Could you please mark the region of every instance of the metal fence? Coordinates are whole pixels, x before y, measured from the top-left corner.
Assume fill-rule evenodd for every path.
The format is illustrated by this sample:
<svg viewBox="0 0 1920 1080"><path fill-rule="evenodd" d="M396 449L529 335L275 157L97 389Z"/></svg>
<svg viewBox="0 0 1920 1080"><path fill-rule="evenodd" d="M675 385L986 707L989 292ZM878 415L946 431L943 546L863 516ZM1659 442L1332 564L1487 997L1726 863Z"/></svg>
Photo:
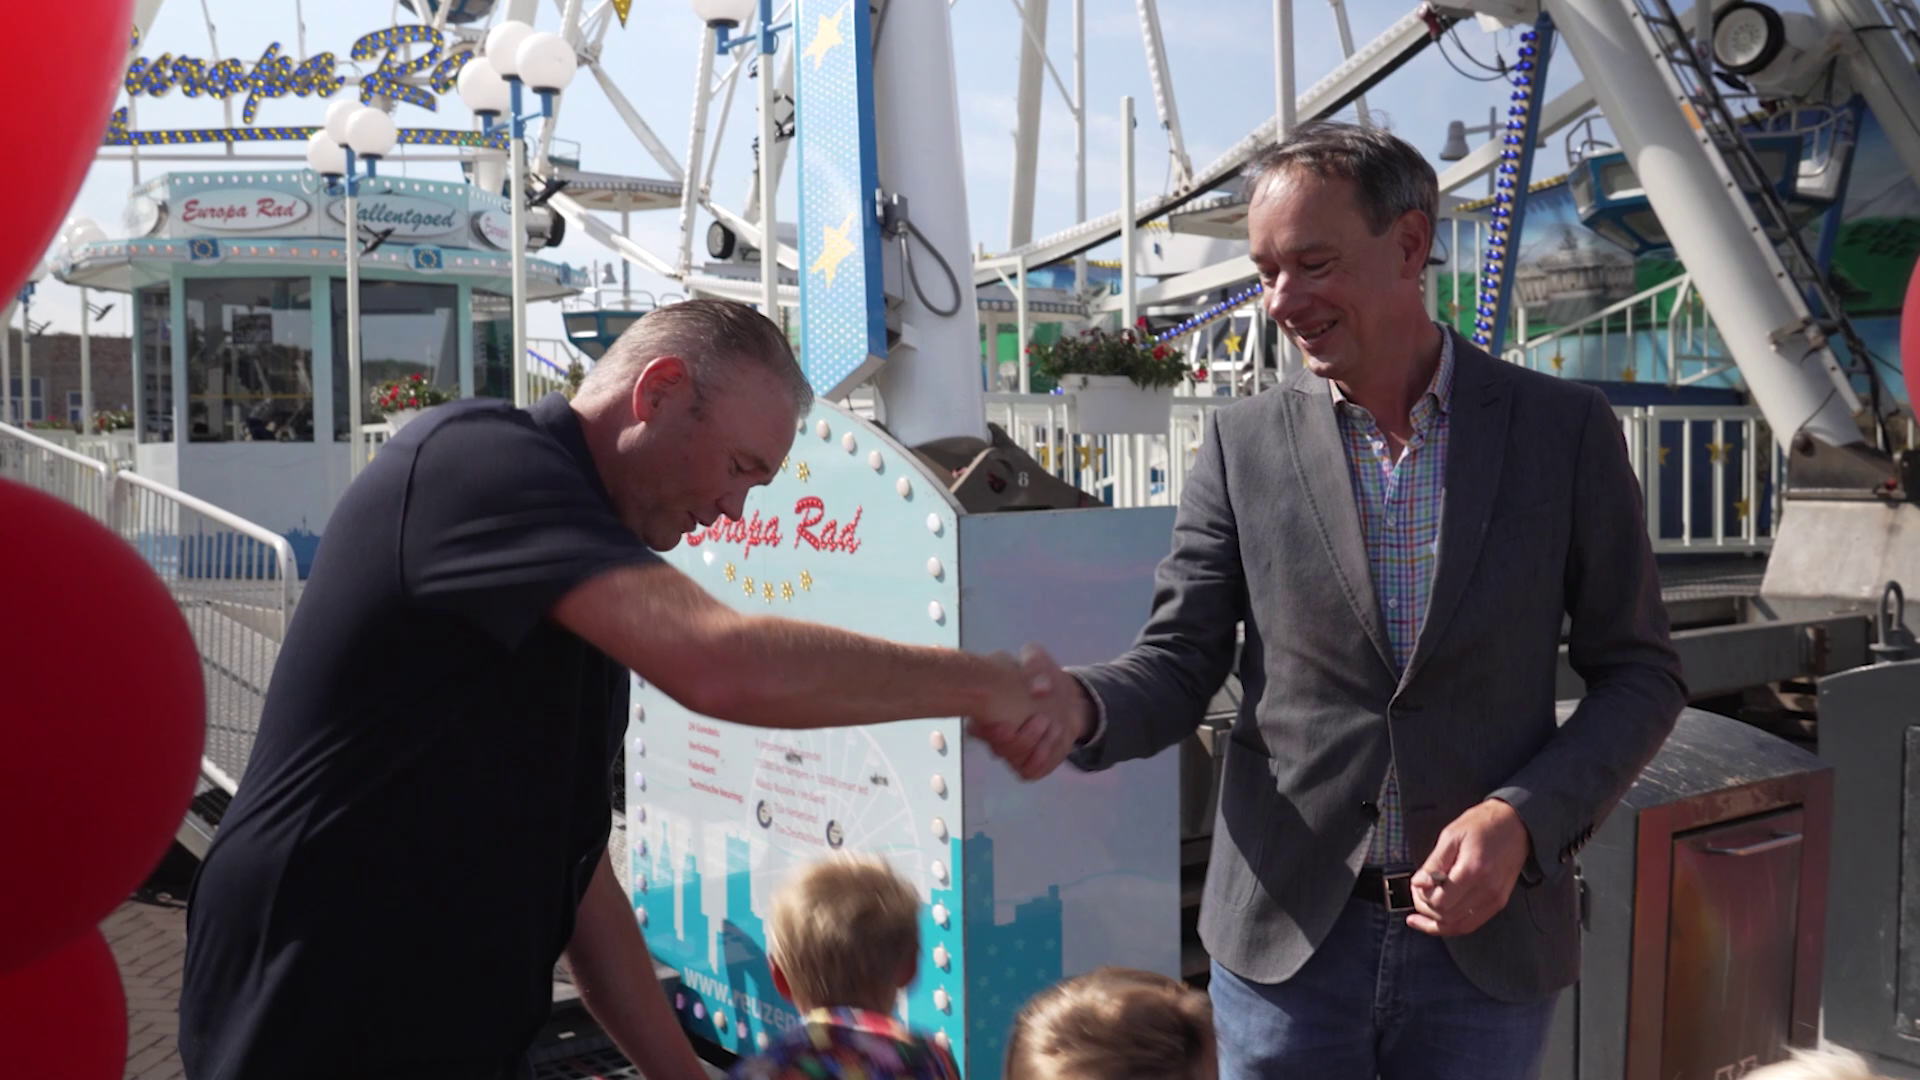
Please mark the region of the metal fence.
<svg viewBox="0 0 1920 1080"><path fill-rule="evenodd" d="M169 589L193 635L201 658L207 701L207 724L201 788L216 787L233 794L250 754L270 676L296 602L299 578L294 553L286 538L213 505L125 469L115 467L7 425L0 425L0 476L48 492L88 512L131 544Z"/></svg>
<svg viewBox="0 0 1920 1080"><path fill-rule="evenodd" d="M1615 408L1645 500L1648 529L1656 551L1758 552L1770 549L1782 508L1783 449L1776 444L1759 409L1746 406L1662 407ZM987 394L987 420L1000 426L1047 471L1118 508L1176 505L1204 434L1206 411L1235 403L1231 398L1174 397L1167 436L1101 436L1077 432L1068 396L1056 394Z"/></svg>

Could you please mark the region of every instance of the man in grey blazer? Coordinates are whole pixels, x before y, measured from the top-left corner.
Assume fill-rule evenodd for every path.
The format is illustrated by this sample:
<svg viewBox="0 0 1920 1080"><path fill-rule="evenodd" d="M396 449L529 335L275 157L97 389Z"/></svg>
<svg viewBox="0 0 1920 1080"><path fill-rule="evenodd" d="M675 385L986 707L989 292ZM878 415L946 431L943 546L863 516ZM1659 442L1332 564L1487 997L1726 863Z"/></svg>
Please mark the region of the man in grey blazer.
<svg viewBox="0 0 1920 1080"><path fill-rule="evenodd" d="M1306 369L1259 396L1212 412L1178 512L1171 553L1158 569L1153 614L1130 653L1063 678L1046 729L979 729L1025 776L1043 776L1067 757L1087 771L1158 753L1192 733L1233 662L1241 623L1243 704L1229 737L1200 932L1210 953L1222 1076L1328 1080L1518 1080L1535 1075L1556 993L1578 978L1577 896L1570 862L1666 737L1686 699L1622 433L1602 393L1498 361L1426 316L1421 287L1437 217L1436 175L1414 148L1379 130L1324 123L1301 129L1252 166L1249 228L1268 313L1304 352ZM1588 693L1565 726L1556 726L1555 671L1564 615L1571 616L1570 659ZM1029 668L1055 670L1036 650Z"/></svg>

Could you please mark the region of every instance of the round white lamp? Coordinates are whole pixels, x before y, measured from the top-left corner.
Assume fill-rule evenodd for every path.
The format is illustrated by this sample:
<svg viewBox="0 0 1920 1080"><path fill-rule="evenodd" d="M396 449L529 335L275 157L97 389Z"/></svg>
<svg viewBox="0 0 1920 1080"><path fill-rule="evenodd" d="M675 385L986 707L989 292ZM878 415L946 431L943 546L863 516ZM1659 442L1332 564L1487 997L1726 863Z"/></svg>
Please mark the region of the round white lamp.
<svg viewBox="0 0 1920 1080"><path fill-rule="evenodd" d="M558 92L564 90L577 73L577 59L574 50L560 35L546 32L536 32L526 36L518 46L515 55L515 65L522 82L537 92Z"/></svg>
<svg viewBox="0 0 1920 1080"><path fill-rule="evenodd" d="M347 146L346 125L348 120L354 112L363 107L359 101L351 97L335 100L329 104L325 115L324 130L337 146Z"/></svg>
<svg viewBox="0 0 1920 1080"><path fill-rule="evenodd" d="M731 28L743 25L756 9L757 0L692 0L692 6L696 16L709 26L717 29L723 27Z"/></svg>
<svg viewBox="0 0 1920 1080"><path fill-rule="evenodd" d="M510 107L510 87L487 58L483 56L475 56L462 66L456 81L459 96L472 112L481 116L498 116Z"/></svg>
<svg viewBox="0 0 1920 1080"><path fill-rule="evenodd" d="M107 237L101 227L91 219L77 218L69 221L64 231L64 242L71 249L105 241Z"/></svg>
<svg viewBox="0 0 1920 1080"><path fill-rule="evenodd" d="M356 111L347 121L347 146L360 156L371 159L380 159L391 152L397 140L397 129L392 118L379 109L368 107Z"/></svg>
<svg viewBox="0 0 1920 1080"><path fill-rule="evenodd" d="M307 145L307 161L310 168L323 176L334 177L343 176L347 168L345 149L332 138L326 129L322 128L309 137Z"/></svg>
<svg viewBox="0 0 1920 1080"><path fill-rule="evenodd" d="M507 20L494 27L488 34L485 41L484 54L498 74L508 80L518 79L516 56L519 46L534 31L529 24L514 20Z"/></svg>

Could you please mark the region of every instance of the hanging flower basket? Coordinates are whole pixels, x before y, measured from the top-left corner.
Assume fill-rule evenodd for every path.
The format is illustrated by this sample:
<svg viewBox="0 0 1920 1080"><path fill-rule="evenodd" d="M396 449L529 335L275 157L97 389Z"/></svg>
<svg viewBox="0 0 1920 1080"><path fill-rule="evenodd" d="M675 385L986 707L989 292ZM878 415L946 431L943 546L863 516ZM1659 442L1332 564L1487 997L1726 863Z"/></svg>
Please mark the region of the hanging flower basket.
<svg viewBox="0 0 1920 1080"><path fill-rule="evenodd" d="M1174 387L1192 375L1175 350L1146 338L1144 318L1137 328L1114 333L1096 327L1051 344L1030 346L1034 369L1056 380L1063 391L1071 397L1076 429L1083 434L1167 434Z"/></svg>
<svg viewBox="0 0 1920 1080"><path fill-rule="evenodd" d="M428 382L423 374L413 374L400 379L389 380L376 388L372 395L373 414L376 419L384 418L395 433L423 409L452 400L455 395Z"/></svg>

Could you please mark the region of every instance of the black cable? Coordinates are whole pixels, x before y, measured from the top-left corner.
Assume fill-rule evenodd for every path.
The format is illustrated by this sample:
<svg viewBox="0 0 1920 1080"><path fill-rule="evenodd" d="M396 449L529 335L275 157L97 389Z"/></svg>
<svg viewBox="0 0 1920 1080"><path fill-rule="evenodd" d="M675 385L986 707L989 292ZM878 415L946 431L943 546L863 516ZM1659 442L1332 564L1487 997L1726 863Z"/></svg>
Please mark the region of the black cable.
<svg viewBox="0 0 1920 1080"><path fill-rule="evenodd" d="M1499 66L1489 65L1480 61L1472 55L1458 34L1458 23L1448 30L1448 36L1452 38L1455 47L1459 49L1465 59L1484 70L1494 72L1503 76L1508 73L1508 69L1496 45L1496 58Z"/></svg>
<svg viewBox="0 0 1920 1080"><path fill-rule="evenodd" d="M1449 66L1461 76L1471 81L1483 83L1490 83L1502 81L1503 75L1482 76L1473 74L1461 68L1448 53L1443 39L1436 39L1435 43L1439 53Z"/></svg>
<svg viewBox="0 0 1920 1080"><path fill-rule="evenodd" d="M911 286L923 305L934 314L941 317L950 317L959 311L962 300L961 289L951 266L934 246L909 219L905 224L905 230L898 233L901 249L901 257ZM951 305L944 309L933 304L927 297L918 280L909 245L909 233L920 242L936 260L947 277L954 295Z"/></svg>

